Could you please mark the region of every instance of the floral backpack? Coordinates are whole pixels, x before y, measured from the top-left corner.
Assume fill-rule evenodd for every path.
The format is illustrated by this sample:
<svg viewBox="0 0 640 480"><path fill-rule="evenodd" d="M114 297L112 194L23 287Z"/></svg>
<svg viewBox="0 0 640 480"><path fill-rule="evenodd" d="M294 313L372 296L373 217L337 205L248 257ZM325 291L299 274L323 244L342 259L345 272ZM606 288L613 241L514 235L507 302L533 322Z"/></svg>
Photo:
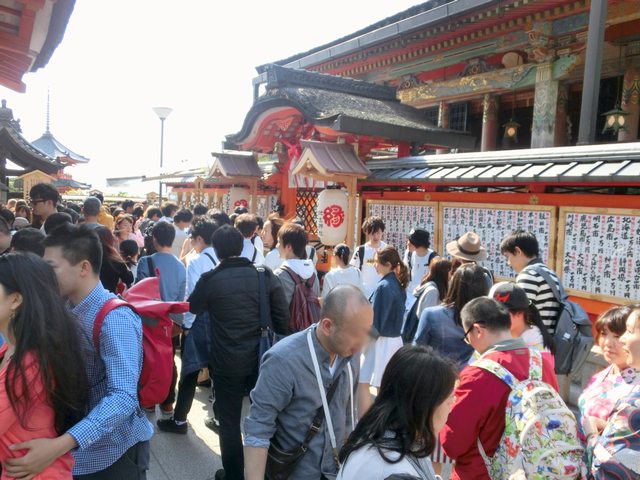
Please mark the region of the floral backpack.
<svg viewBox="0 0 640 480"><path fill-rule="evenodd" d="M511 388L506 407L505 428L502 438L493 458L489 458L478 439L478 448L484 460L492 480L517 480L580 479L586 477L586 469L583 460L584 450L578 437L578 427L575 417L554 389L542 381L542 358L540 352L530 348L530 368L528 380L518 381L505 367L494 361L487 358L479 358L473 365L493 373Z"/></svg>

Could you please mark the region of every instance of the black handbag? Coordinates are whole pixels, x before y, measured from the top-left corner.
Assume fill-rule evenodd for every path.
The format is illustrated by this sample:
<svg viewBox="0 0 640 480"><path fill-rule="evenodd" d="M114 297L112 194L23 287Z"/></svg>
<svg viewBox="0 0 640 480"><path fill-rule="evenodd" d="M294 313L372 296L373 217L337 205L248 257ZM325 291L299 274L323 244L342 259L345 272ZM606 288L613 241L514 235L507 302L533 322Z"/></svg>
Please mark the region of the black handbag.
<svg viewBox="0 0 640 480"><path fill-rule="evenodd" d="M321 406L318 410L302 444L286 451L280 447L275 438L271 440L267 458L266 471L266 478L269 480L288 480L291 476L297 465L308 450L308 446L315 435L319 432L325 417L324 409ZM327 403L330 404L339 382L335 380L330 386L327 392Z"/></svg>

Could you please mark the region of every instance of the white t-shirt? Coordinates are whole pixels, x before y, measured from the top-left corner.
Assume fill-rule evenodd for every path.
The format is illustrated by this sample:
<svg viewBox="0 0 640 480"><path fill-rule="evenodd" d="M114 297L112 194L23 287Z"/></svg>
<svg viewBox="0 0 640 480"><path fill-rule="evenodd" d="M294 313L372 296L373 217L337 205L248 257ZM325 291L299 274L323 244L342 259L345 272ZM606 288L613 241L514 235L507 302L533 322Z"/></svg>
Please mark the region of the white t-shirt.
<svg viewBox="0 0 640 480"><path fill-rule="evenodd" d="M325 298L332 289L339 285L351 285L355 286L364 292L364 287L361 278L360 270L350 265L344 268L338 267L333 269L324 276L323 282L322 297Z"/></svg>
<svg viewBox="0 0 640 480"><path fill-rule="evenodd" d="M419 286L423 277L428 273L429 269L428 267L430 258L434 252L432 249L428 249L424 256L420 256L415 252L411 253L411 257L409 259L409 250L407 249L404 255L403 261L407 266L411 272L411 280L407 288L407 296L406 309L409 310L415 301L415 298L413 294L415 289Z"/></svg>
<svg viewBox="0 0 640 480"><path fill-rule="evenodd" d="M185 241L189 236L186 230L183 230L174 225L175 231L176 231L175 238L172 244L172 253L179 259L181 254L183 245Z"/></svg>
<svg viewBox="0 0 640 480"><path fill-rule="evenodd" d="M383 480L394 474L406 474L420 478L425 478L424 474L421 474L405 455L404 459L397 463L389 463L385 461L375 447L362 447L349 455L345 464L343 463L336 480L366 479L369 480ZM436 479L429 457L415 460L421 465L423 471L428 473L427 478ZM384 454L390 459L394 459L398 458L399 454L389 451Z"/></svg>
<svg viewBox="0 0 640 480"><path fill-rule="evenodd" d="M382 277L376 272L374 265L374 256L377 251L387 246L382 240L378 248L372 248L368 241L364 246L364 255L361 271L365 294L369 299L376 289L378 283ZM350 264L359 269L361 263L359 257L360 246L355 251Z"/></svg>
<svg viewBox="0 0 640 480"><path fill-rule="evenodd" d="M281 257L277 248L270 250L265 257L264 265L268 267L272 270L274 270L281 266L284 261L285 260Z"/></svg>
<svg viewBox="0 0 640 480"><path fill-rule="evenodd" d="M261 248L256 244L252 243L250 239L245 238L242 252L240 256L248 259L257 265L264 264L264 255ZM256 240L260 238L257 236Z"/></svg>

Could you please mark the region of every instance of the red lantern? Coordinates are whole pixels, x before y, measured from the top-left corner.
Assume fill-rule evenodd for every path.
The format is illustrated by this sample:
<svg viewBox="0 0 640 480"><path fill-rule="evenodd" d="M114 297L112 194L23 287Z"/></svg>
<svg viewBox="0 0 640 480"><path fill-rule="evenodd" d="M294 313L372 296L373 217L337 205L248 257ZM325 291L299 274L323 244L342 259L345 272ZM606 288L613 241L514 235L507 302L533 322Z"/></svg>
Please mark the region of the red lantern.
<svg viewBox="0 0 640 480"><path fill-rule="evenodd" d="M346 237L348 229L347 221L348 199L346 193L339 189L325 189L319 195L317 199L317 207L316 222L318 230L318 235L321 241L324 245L333 246L343 242Z"/></svg>

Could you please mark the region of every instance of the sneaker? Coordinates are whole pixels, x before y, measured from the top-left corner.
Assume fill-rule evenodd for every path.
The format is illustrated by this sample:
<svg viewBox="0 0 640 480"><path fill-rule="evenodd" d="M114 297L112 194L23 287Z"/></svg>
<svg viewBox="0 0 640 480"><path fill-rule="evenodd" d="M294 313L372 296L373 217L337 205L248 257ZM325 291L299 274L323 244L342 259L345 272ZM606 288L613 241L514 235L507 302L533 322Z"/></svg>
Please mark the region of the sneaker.
<svg viewBox="0 0 640 480"><path fill-rule="evenodd" d="M219 435L220 431L220 426L218 420L214 417L207 417L204 422L205 426L211 430L218 435Z"/></svg>
<svg viewBox="0 0 640 480"><path fill-rule="evenodd" d="M226 480L226 475L224 469L219 469L221 470L216 471L214 479L217 480Z"/></svg>
<svg viewBox="0 0 640 480"><path fill-rule="evenodd" d="M168 419L158 419L156 423L160 431L170 433L183 434L187 434L188 427L187 423L181 424L177 424L173 418Z"/></svg>

